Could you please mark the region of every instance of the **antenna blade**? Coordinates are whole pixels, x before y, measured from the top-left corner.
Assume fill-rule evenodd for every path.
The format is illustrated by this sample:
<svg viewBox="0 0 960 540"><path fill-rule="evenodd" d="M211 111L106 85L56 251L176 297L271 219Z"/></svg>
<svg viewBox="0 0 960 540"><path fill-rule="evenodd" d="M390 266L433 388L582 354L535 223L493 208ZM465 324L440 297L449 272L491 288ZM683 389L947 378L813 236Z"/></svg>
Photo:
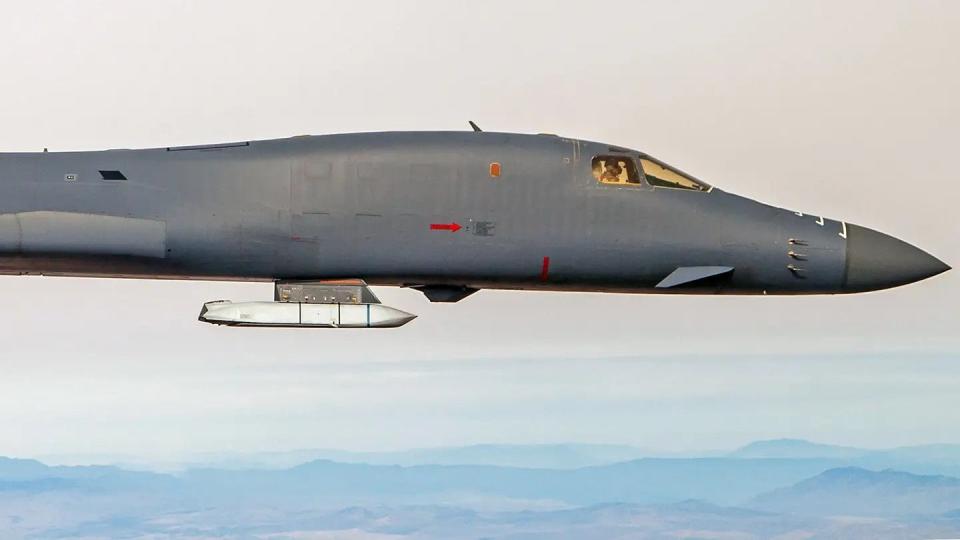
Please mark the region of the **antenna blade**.
<svg viewBox="0 0 960 540"><path fill-rule="evenodd" d="M477 124L472 121L468 121L470 125L474 132L482 132L482 130Z"/></svg>

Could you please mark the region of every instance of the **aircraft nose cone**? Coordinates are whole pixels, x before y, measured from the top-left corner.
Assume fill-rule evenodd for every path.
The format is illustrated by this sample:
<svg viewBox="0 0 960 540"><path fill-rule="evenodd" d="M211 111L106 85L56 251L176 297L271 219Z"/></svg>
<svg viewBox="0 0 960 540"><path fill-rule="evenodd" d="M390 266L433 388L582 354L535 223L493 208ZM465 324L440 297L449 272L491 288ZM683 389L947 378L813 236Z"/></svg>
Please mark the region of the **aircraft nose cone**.
<svg viewBox="0 0 960 540"><path fill-rule="evenodd" d="M950 270L950 266L922 250L898 239L871 229L854 225L847 225L847 236L846 271L843 288L845 292L858 292L890 288L922 280Z"/></svg>

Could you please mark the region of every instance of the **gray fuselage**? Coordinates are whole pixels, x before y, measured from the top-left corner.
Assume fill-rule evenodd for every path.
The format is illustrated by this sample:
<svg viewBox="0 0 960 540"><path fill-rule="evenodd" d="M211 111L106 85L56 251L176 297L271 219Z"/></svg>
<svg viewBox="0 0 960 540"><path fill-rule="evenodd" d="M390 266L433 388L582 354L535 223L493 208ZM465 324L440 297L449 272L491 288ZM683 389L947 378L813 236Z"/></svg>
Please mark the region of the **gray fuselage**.
<svg viewBox="0 0 960 540"><path fill-rule="evenodd" d="M88 152L0 154L0 273L277 281L358 278L381 285L642 292L756 293L783 294L854 292L895 286L945 271L946 265L906 243L868 229L766 205L714 188L695 190L652 186L643 173L638 183L619 185L600 183L590 167L595 156L614 156L635 162L644 155L632 150L554 136L463 132L412 132L315 136L217 146ZM670 273L685 267L730 267L735 270L719 279L696 281L687 287L655 288Z"/></svg>

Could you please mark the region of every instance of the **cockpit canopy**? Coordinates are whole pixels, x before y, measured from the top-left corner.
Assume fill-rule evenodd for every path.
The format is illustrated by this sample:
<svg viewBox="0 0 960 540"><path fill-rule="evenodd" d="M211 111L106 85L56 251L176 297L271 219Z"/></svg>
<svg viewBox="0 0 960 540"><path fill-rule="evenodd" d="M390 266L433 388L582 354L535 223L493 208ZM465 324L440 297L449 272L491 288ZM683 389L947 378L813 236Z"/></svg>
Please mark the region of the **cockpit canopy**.
<svg viewBox="0 0 960 540"><path fill-rule="evenodd" d="M593 175L597 181L603 184L622 185L627 186L632 185L641 186L645 180L647 184L653 187L680 189L705 192L710 190L711 186L656 159L642 154L639 157L639 169L634 158L630 156L620 155L600 155L593 157L592 166Z"/></svg>

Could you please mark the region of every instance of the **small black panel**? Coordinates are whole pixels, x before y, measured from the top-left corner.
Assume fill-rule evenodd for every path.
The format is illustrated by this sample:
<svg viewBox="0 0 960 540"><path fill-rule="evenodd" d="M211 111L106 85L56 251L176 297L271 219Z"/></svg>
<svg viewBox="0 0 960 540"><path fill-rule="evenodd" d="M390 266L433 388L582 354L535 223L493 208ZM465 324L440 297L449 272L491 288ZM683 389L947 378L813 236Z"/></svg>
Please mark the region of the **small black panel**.
<svg viewBox="0 0 960 540"><path fill-rule="evenodd" d="M114 181L126 181L127 177L119 170L101 170L100 173L103 180Z"/></svg>
<svg viewBox="0 0 960 540"><path fill-rule="evenodd" d="M411 288L418 290L424 294L431 302L450 303L455 303L477 292L480 289L464 286L436 285L412 285Z"/></svg>

